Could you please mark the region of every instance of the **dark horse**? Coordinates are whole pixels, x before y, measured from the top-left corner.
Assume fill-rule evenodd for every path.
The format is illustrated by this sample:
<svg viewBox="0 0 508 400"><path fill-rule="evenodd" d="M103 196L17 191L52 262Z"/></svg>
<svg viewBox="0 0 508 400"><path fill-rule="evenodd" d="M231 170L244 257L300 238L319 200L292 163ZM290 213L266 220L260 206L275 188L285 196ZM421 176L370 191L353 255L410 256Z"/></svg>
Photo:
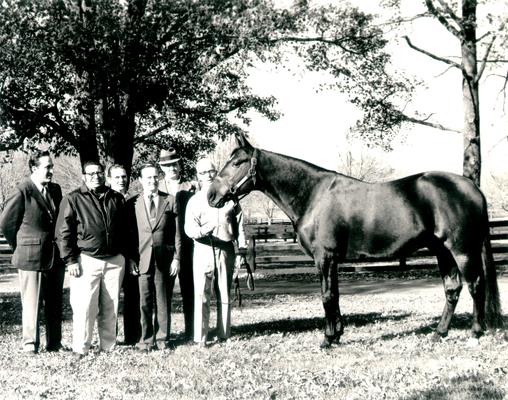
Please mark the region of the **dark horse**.
<svg viewBox="0 0 508 400"><path fill-rule="evenodd" d="M209 189L208 198L210 206L220 207L229 199L237 199L253 190L259 190L265 193L286 213L293 223L301 246L313 258L321 279L321 290L326 322L325 335L322 347L327 347L334 341L338 342L344 329L340 311L337 264L345 260L365 257L404 257L421 248L428 248L436 255L444 286L446 302L442 316L434 335L434 339L446 336L462 287L462 280L466 282L474 302L472 332L473 337L480 337L486 328L501 327L502 321L495 267L490 246L486 200L478 188L469 179L447 172L428 172L385 183L371 184L321 168L301 160L252 147L243 136L237 136L238 145Z"/></svg>

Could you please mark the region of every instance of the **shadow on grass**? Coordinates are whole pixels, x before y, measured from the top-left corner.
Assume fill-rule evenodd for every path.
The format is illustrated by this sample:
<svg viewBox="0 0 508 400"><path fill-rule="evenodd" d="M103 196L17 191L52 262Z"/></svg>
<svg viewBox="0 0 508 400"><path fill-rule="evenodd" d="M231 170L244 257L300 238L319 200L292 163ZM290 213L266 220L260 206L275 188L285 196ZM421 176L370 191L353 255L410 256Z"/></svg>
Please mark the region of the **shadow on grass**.
<svg viewBox="0 0 508 400"><path fill-rule="evenodd" d="M484 376L460 376L462 377L452 378L446 386L438 387L415 393L408 397L404 397L403 400L446 400L450 399L477 400L481 399L490 400L500 400L505 398L505 391L498 387L496 387L494 383Z"/></svg>
<svg viewBox="0 0 508 400"><path fill-rule="evenodd" d="M258 336L274 334L281 334L300 333L324 329L325 323L324 318L318 317L313 318L293 319L288 318L240 325L231 327L233 335L239 335L249 338L253 336ZM352 329L377 323L381 323L389 321L399 321L407 319L411 314L409 313L388 315L374 312L363 314L353 314L344 316L344 321L345 329ZM439 321L440 317L433 317L431 323L413 329L372 337L372 341L388 341L397 338L415 335L427 335L433 333ZM472 315L465 313L455 315L449 330L467 330L471 329ZM508 316L504 316L505 323L508 327Z"/></svg>
<svg viewBox="0 0 508 400"><path fill-rule="evenodd" d="M0 293L0 321L4 326L11 325L21 325L22 309L21 300L19 292L14 292L12 293ZM62 320L64 321L72 319L72 312L69 299L69 289L64 287L63 293ZM42 309L41 321L44 321L44 306Z"/></svg>
<svg viewBox="0 0 508 400"><path fill-rule="evenodd" d="M234 335L242 335L248 337L259 335L298 333L316 330L324 328L324 318L316 317L311 318L297 319L289 319L291 318L276 320L259 322L250 324L245 324L232 327L232 331ZM368 313L366 314L352 314L344 317L344 322L346 327L358 327L368 325L376 322L389 321L398 321L406 318L411 314L403 314L389 315L378 313Z"/></svg>
<svg viewBox="0 0 508 400"><path fill-rule="evenodd" d="M415 335L426 335L434 332L438 324L440 317L433 317L431 323L427 325L423 325L418 328L394 333L380 335L379 339L388 341L398 337L403 337ZM470 330L472 325L472 313L462 313L460 314L456 314L453 316L451 324L449 330ZM504 325L508 327L508 314L503 317L504 321Z"/></svg>

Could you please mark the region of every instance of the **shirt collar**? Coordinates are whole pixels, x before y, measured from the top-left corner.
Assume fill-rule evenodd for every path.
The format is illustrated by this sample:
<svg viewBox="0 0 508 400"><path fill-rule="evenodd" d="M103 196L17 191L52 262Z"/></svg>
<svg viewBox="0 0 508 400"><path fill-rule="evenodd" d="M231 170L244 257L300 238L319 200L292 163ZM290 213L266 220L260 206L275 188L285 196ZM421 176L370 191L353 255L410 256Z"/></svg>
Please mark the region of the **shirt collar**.
<svg viewBox="0 0 508 400"><path fill-rule="evenodd" d="M32 176L30 178L31 180L37 188L39 191L40 192L42 193L42 190L44 186L39 182L35 181ZM47 186L46 187L47 189Z"/></svg>
<svg viewBox="0 0 508 400"><path fill-rule="evenodd" d="M144 195L145 199L149 200L150 196L154 196L153 197L154 200L158 198L159 196L157 192L155 193L145 193Z"/></svg>

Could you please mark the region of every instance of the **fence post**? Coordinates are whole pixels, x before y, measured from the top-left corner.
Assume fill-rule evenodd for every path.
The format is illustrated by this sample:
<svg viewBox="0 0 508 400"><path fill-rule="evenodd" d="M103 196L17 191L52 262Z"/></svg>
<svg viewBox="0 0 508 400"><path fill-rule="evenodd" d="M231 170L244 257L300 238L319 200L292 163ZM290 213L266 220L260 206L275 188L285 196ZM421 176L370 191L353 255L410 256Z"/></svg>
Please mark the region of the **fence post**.
<svg viewBox="0 0 508 400"><path fill-rule="evenodd" d="M251 271L255 271L256 267L256 255L255 242L255 238L250 236L248 246L247 260L251 267Z"/></svg>

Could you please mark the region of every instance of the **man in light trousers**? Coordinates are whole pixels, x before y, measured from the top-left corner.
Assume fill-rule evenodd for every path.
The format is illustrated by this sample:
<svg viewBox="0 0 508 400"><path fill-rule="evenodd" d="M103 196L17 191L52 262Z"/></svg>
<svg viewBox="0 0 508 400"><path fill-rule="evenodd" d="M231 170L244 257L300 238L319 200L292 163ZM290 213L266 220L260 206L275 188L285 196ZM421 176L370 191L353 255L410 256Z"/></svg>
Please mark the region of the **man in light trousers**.
<svg viewBox="0 0 508 400"><path fill-rule="evenodd" d="M230 294L234 269L246 263L245 256L246 245L243 224L243 216L240 206L230 201L220 209L209 207L207 197L207 191L217 172L214 164L208 159L204 158L198 161L196 167L200 189L189 201L186 212L185 223L185 231L187 235L195 240L194 255L194 288L195 292L194 341L203 347L207 344L208 337L211 294L213 283L217 301L217 340L226 341L231 335L231 298Z"/></svg>
<svg viewBox="0 0 508 400"><path fill-rule="evenodd" d="M62 201L57 223L56 234L61 256L66 264L70 277L70 301L73 312L73 342L72 346L75 360L81 359L90 349L95 321L97 320L100 350L111 351L116 344L116 334L119 294L123 279L126 249L126 210L123 196L105 185L104 167L99 162L86 162L83 168L84 185L68 194Z"/></svg>
<svg viewBox="0 0 508 400"><path fill-rule="evenodd" d="M53 160L46 150L32 155L29 160L30 178L20 183L7 202L0 218L0 227L13 251L12 263L18 270L22 307L23 352L27 354L35 354L39 351L40 341L39 323L41 316L41 305L44 304L46 329L46 351L57 351L61 350L62 295L65 269L54 240L55 223L62 195L60 186L51 182L53 175Z"/></svg>

